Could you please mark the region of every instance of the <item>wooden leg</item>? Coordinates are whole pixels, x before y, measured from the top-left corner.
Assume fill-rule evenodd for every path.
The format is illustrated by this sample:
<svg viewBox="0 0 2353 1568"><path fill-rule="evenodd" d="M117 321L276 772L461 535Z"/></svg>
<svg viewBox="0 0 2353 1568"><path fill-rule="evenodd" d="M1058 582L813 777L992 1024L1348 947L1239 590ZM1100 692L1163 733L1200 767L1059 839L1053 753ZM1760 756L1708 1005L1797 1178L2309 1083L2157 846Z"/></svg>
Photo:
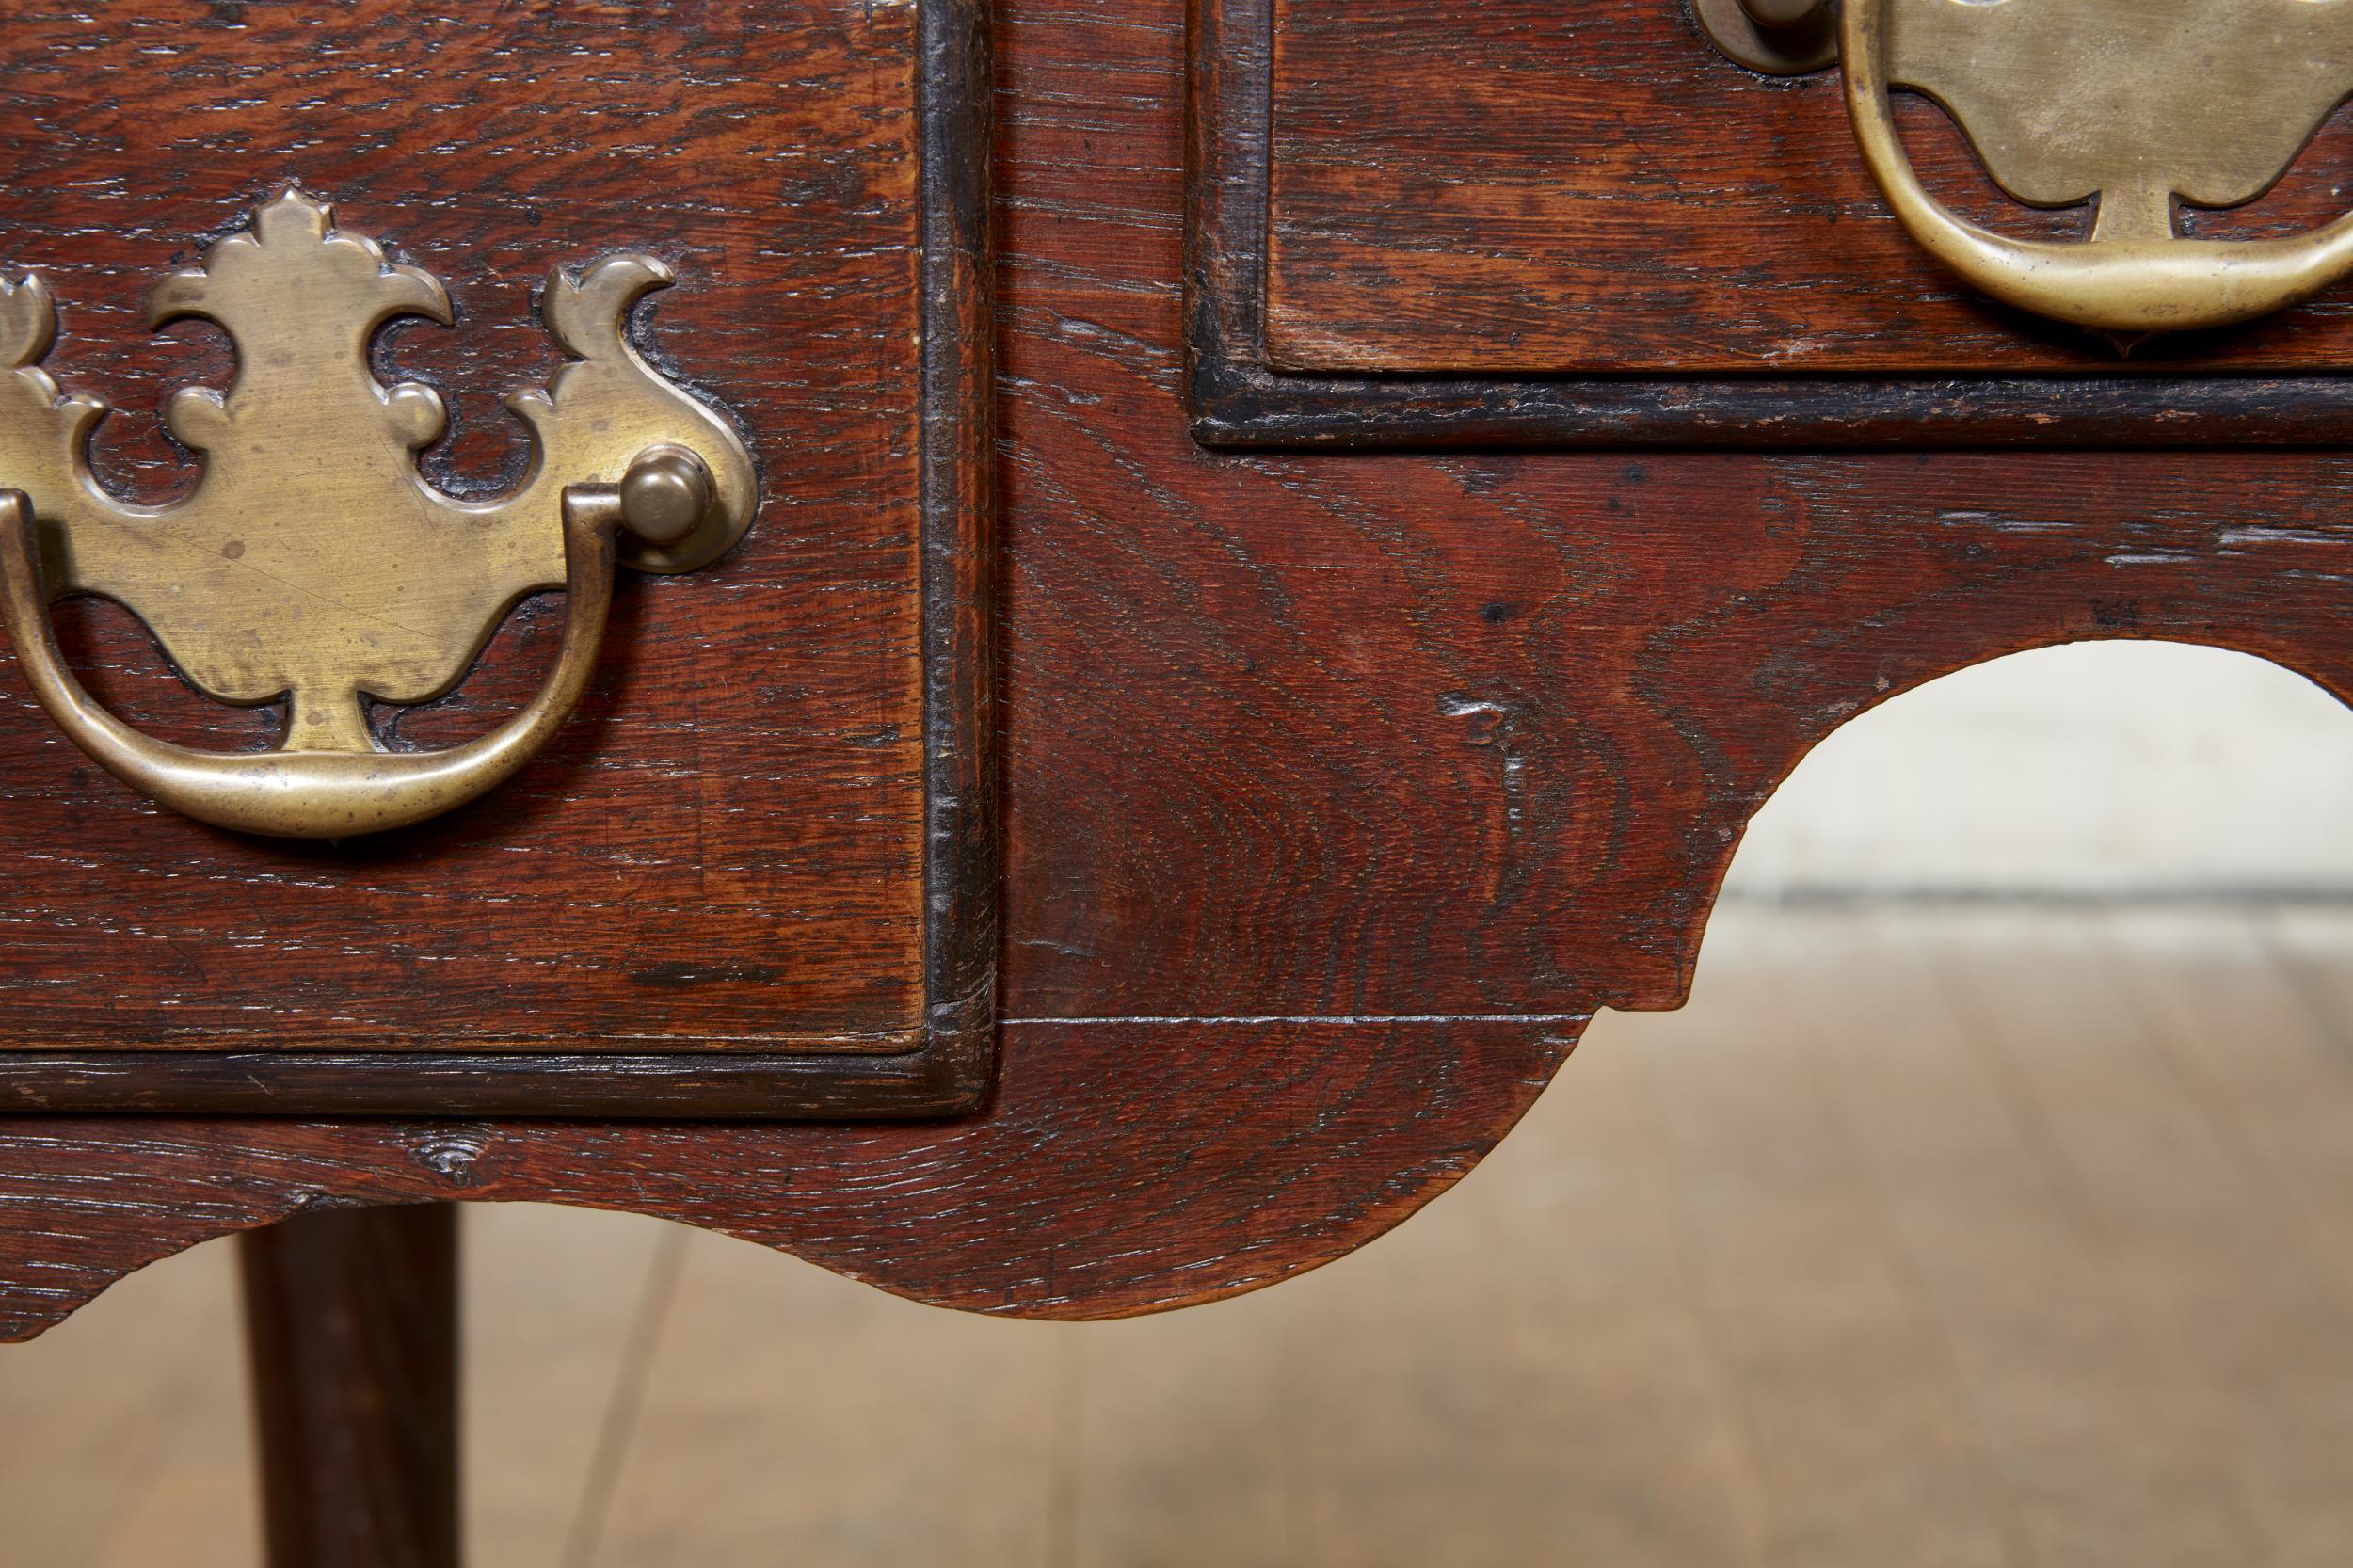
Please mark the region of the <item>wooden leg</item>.
<svg viewBox="0 0 2353 1568"><path fill-rule="evenodd" d="M459 1561L457 1389L456 1209L453 1204L331 1210L306 1214L243 1237L242 1259L264 1489L264 1529L270 1568L457 1568Z"/></svg>

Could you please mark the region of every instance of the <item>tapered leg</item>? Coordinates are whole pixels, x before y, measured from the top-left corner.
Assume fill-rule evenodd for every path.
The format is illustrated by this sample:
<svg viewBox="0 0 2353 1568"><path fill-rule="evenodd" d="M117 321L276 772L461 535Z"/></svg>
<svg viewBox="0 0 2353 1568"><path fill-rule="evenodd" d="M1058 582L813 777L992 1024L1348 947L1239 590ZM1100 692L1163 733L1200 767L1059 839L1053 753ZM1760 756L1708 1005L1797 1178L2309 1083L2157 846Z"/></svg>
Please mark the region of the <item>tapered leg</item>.
<svg viewBox="0 0 2353 1568"><path fill-rule="evenodd" d="M457 1568L459 1558L457 1391L456 1209L453 1204L330 1210L308 1213L244 1237L242 1257L264 1490L264 1527L270 1568Z"/></svg>

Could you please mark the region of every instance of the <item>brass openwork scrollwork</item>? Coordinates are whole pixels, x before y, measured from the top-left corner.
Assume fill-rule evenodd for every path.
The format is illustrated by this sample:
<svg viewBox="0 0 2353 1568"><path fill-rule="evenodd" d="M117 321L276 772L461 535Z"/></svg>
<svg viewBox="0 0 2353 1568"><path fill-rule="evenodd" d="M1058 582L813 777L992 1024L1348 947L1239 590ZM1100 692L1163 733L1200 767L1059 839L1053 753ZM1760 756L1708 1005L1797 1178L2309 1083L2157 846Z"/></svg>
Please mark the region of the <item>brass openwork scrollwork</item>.
<svg viewBox="0 0 2353 1568"><path fill-rule="evenodd" d="M646 571L687 571L714 560L747 528L757 501L752 459L727 422L646 364L624 334L634 302L673 279L658 259L623 252L550 278L541 307L549 332L572 358L545 389L508 399L534 437L527 478L510 494L482 502L451 497L424 480L414 459L446 426L440 397L422 384L379 385L369 368L371 340L395 317L453 320L446 291L424 270L389 263L372 241L336 230L328 207L292 189L256 211L250 228L210 246L198 268L165 277L148 296L149 325L200 315L226 328L239 356L231 388L181 390L166 408L168 429L205 458L202 480L188 497L157 508L120 504L93 478L87 446L104 405L62 392L41 364L56 332L53 296L38 276L0 288L0 612L26 679L50 717L105 768L172 808L222 827L294 837L341 837L414 824L475 797L515 773L561 726L590 680L618 561ZM178 670L205 694L230 704L288 703L279 748L250 755L199 752L144 737L92 701L60 659L45 605L73 593L116 599L151 628ZM525 595L566 589L565 636L556 667L532 703L487 737L440 752L387 752L371 731L367 704L429 701L458 682L502 618Z"/></svg>

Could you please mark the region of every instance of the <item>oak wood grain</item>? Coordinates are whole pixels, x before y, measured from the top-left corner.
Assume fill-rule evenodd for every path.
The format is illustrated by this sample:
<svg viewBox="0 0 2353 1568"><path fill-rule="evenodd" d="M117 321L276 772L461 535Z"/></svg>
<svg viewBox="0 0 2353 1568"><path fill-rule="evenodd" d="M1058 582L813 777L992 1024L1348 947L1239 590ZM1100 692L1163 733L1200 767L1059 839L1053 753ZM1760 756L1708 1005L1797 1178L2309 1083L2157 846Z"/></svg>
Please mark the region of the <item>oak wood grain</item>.
<svg viewBox="0 0 2353 1568"><path fill-rule="evenodd" d="M204 1238L264 1224L325 1195L371 1202L547 1200L660 1214L788 1248L872 1284L975 1310L1048 1317L1102 1316L1166 1307L1273 1282L1337 1255L1402 1219L1474 1164L1567 1051L1568 1025L1009 1025L999 1091L986 1115L942 1123L787 1125L34 1116L0 1117L0 1338L27 1336L87 1300L118 1274Z"/></svg>

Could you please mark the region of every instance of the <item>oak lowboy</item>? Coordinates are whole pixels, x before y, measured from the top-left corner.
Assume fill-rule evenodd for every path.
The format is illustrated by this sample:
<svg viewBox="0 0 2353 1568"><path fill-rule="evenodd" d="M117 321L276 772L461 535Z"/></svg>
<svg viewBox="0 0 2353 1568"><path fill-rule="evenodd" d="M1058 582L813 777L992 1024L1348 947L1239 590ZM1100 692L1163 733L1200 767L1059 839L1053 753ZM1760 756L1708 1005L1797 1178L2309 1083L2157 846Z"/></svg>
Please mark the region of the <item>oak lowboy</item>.
<svg viewBox="0 0 2353 1568"><path fill-rule="evenodd" d="M578 711L499 787L435 820L362 839L285 840L199 824L103 772L50 720L21 647L0 664L0 980L9 1034L0 1074L0 1327L29 1335L149 1258L313 1206L534 1199L629 1208L729 1229L918 1299L982 1311L1077 1318L1166 1308L1269 1284L1360 1245L1452 1183L1511 1128L1599 1009L1676 1006L1742 825L1811 744L1887 696L1999 653L2089 636L2169 637L2247 648L2352 696L2353 292L2332 277L2346 0L2297 0L2312 48L2239 33L2232 6L2096 0L1883 0L1782 24L1844 27L1846 69L1770 75L1727 55L1714 0L1108 0L1096 4L760 0L616 8L116 4L16 19L0 48L13 178L0 197L0 250L68 304L48 373L134 409L180 380L237 392L260 369L200 328L156 343L119 322L147 275L194 264L290 184L448 286L459 325L376 338L370 384L435 388L451 419L419 480L469 517L546 482L617 494L642 444L542 478L484 393L564 375L531 310L537 279L624 249L676 276L632 317L631 352L751 456L758 513L732 550L677 578L623 572ZM2029 24L2059 14L2054 83L2084 92L2095 46L2141 91L2174 91L2164 59L2234 53L2248 148L2097 146L2103 110L2057 101L2031 147L1916 41L1939 25ZM265 755L287 732L263 690L169 666L169 571L134 594L50 604L63 667L112 715L162 743ZM463 746L534 700L565 612L528 599L442 697L342 722L347 756ZM158 506L223 480L144 417L96 428L93 505ZM1940 245L1955 236L2100 279L2105 303L2019 295ZM2261 300L2227 281L2313 240L2329 254ZM556 575L551 554L532 573L460 584L480 605ZM353 689L402 701L437 689L424 677Z"/></svg>

